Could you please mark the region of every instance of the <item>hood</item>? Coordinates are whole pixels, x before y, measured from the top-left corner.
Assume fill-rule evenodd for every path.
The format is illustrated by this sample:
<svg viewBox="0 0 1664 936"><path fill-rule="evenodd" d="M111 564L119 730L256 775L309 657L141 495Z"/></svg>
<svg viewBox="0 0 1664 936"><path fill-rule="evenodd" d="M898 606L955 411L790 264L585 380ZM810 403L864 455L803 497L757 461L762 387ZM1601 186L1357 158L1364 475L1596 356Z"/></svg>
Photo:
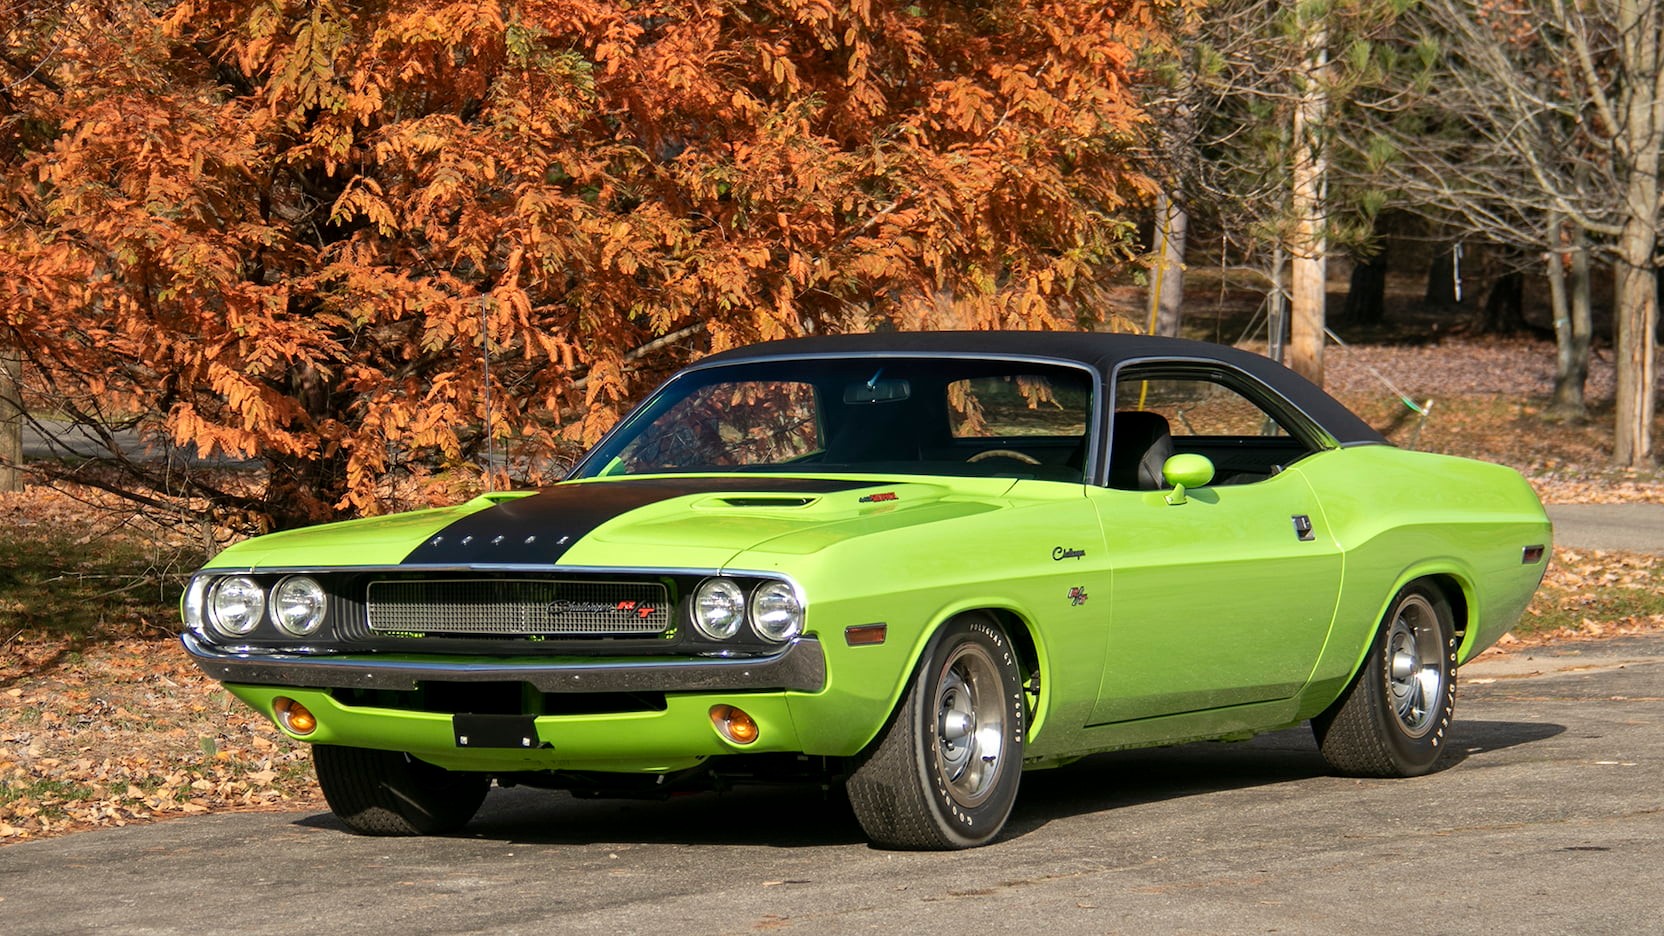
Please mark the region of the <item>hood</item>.
<svg viewBox="0 0 1664 936"><path fill-rule="evenodd" d="M945 500L951 493L994 498L1011 487L1011 479L954 479L952 488L939 483L844 477L802 478L731 476L671 476L567 482L533 493L487 495L456 507L339 523L259 537L225 550L210 564L221 567L443 566L552 566L679 568L722 568L739 553L769 541L810 532L820 544L880 530L992 510L987 502Z"/></svg>

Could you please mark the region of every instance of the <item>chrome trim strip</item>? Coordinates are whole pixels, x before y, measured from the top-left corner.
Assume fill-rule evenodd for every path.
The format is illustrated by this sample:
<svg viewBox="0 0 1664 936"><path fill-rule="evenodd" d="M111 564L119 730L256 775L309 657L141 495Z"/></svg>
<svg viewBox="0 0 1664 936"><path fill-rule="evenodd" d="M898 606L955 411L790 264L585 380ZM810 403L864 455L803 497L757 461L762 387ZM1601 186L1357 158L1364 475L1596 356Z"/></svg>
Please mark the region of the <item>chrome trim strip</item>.
<svg viewBox="0 0 1664 936"><path fill-rule="evenodd" d="M784 690L818 692L826 687L826 664L819 640L801 636L773 655L757 658L681 658L670 660L536 664L457 662L384 658L360 655L349 657L305 656L287 653L230 652L211 646L189 631L180 635L184 648L207 675L223 682L314 688L344 688L414 690L420 681L472 682L491 681L524 681L543 692L694 692Z"/></svg>

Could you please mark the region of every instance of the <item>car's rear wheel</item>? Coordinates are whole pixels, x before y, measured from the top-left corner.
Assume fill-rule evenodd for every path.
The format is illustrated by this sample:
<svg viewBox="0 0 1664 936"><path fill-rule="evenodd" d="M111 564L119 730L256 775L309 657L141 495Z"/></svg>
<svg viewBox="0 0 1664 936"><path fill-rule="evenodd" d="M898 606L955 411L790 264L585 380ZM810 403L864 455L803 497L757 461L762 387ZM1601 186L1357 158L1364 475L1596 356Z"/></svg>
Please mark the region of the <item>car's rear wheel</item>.
<svg viewBox="0 0 1664 936"><path fill-rule="evenodd" d="M1015 800L1022 766L1026 708L1016 654L1007 633L986 615L969 615L948 623L934 640L888 726L858 759L846 785L855 814L869 838L877 846L910 849L957 849L988 843L1002 830Z"/></svg>
<svg viewBox="0 0 1664 936"><path fill-rule="evenodd" d="M1338 772L1355 776L1402 777L1431 772L1445 748L1454 708L1457 646L1450 604L1436 587L1424 582L1411 583L1397 595L1383 621L1363 667L1340 699L1312 722L1322 756Z"/></svg>
<svg viewBox="0 0 1664 936"><path fill-rule="evenodd" d="M492 782L488 775L448 771L399 752L314 744L313 759L319 784L332 811L356 834L384 836L432 835L458 831L476 814Z"/></svg>

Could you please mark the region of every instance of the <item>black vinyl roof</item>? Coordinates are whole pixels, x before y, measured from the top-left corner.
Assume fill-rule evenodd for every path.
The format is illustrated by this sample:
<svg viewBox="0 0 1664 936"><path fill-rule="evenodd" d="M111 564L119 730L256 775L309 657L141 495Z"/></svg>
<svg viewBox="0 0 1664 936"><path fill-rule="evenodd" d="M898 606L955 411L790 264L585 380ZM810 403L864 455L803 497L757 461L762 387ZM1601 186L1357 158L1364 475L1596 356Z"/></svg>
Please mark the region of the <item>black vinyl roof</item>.
<svg viewBox="0 0 1664 936"><path fill-rule="evenodd" d="M1219 344L1182 339L1124 334L1048 331L941 331L933 332L884 332L810 337L767 342L718 353L699 362L700 366L770 359L843 357L885 355L914 355L1047 359L1086 366L1097 371L1106 385L1113 381L1117 370L1125 364L1170 361L1177 363L1213 362L1247 374L1277 392L1330 433L1341 444L1385 443L1383 436L1324 391L1287 368L1262 355Z"/></svg>

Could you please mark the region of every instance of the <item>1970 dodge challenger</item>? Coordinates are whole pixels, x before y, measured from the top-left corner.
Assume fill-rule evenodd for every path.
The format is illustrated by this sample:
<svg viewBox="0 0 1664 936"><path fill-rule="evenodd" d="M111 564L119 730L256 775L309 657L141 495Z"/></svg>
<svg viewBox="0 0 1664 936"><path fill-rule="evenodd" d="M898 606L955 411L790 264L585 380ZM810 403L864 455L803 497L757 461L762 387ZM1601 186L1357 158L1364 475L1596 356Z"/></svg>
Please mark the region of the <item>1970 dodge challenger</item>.
<svg viewBox="0 0 1664 936"><path fill-rule="evenodd" d="M353 831L374 834L446 833L467 823L495 782L634 796L753 779L840 778L863 829L879 846L936 849L982 845L1000 834L1024 772L1104 751L1265 732L1310 720L1324 760L1343 774L1407 777L1434 769L1449 737L1458 668L1514 625L1546 569L1551 528L1532 489L1509 468L1399 449L1322 391L1260 355L1204 343L1116 335L1045 333L894 333L787 340L714 355L670 379L589 452L566 481L538 491L492 494L455 506L267 535L229 547L193 577L183 602L185 648L206 671L294 738L309 742L328 804Z"/></svg>

